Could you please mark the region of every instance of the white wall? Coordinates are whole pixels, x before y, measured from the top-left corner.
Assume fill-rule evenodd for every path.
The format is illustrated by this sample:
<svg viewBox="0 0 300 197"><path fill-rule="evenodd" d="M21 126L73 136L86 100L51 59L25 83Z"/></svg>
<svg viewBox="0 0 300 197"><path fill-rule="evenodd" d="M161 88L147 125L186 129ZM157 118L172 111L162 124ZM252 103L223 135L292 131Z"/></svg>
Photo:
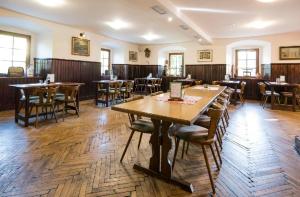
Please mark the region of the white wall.
<svg viewBox="0 0 300 197"><path fill-rule="evenodd" d="M138 51L139 45L110 38L80 29L43 20L0 8L0 28L4 30L10 30L14 32L22 32L25 34L32 35L32 40L31 63L34 57L41 58L54 58L69 59L100 62L100 54L101 48L109 48L112 52L112 63L133 63L133 62L129 62L129 50ZM87 37L86 38L90 40L90 57L71 55L71 37L78 37L81 32L85 32ZM7 27L6 28L2 27L4 23ZM134 62L138 64L139 62Z"/></svg>
<svg viewBox="0 0 300 197"><path fill-rule="evenodd" d="M178 48L182 48L181 52L184 52L184 64L226 64L226 47L231 44L235 42L246 40L253 40L266 42L270 43L271 49L271 57L267 57L269 54L264 54L262 58L262 63L266 63L270 59L272 63L278 63L282 62L293 63L300 63L300 60L279 60L279 46L291 46L300 45L300 32L294 32L292 33L288 33L275 35L255 37L242 38L228 39L214 39L213 44L211 45L200 45L200 43L196 41L195 42L179 43L175 44L153 45L146 45L142 46L143 50L148 47L151 51L151 58L145 58L143 54L142 57L141 63L145 65L148 61L150 64L156 64L162 62L162 59L168 59L168 53L173 52L172 47L175 49ZM213 49L213 62L197 62L197 51L202 49ZM258 48L264 47L261 45L257 45ZM249 43L244 46L249 48ZM164 51L164 49L169 49L169 51ZM162 51L166 52L163 54L160 52Z"/></svg>

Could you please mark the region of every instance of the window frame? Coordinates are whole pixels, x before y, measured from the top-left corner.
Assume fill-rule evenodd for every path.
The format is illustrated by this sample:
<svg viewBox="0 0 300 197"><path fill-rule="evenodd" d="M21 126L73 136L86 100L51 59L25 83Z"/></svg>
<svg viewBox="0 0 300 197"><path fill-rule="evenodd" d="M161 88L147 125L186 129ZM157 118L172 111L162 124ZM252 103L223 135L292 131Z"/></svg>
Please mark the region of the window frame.
<svg viewBox="0 0 300 197"><path fill-rule="evenodd" d="M181 55L182 57L181 74L179 75L175 75L178 76L182 77L184 73L183 74L184 70L184 53L177 52L179 53L169 53L169 74L170 76L171 66L171 56L174 55Z"/></svg>
<svg viewBox="0 0 300 197"><path fill-rule="evenodd" d="M101 54L103 50L104 51L105 51L109 53L108 64L108 69L110 72L111 68L111 49L103 48L101 48ZM101 61L101 72L100 70L101 74L105 74L105 69L103 73L102 72L102 65L103 67L102 57L100 57Z"/></svg>
<svg viewBox="0 0 300 197"><path fill-rule="evenodd" d="M31 35L29 35L18 33L12 32L1 30L0 31L0 35L4 35L16 37L23 38L25 38L27 42L26 59L25 64L26 64L24 69L25 75L26 73L27 68L26 70L27 66L28 67L30 63L31 51ZM12 59L12 65L11 65L13 68L13 56ZM0 73L3 74L8 74L6 73Z"/></svg>
<svg viewBox="0 0 300 197"><path fill-rule="evenodd" d="M239 66L238 63L239 59L238 56L238 52L243 51L247 51L245 52L251 51L255 51L256 53L256 70L255 75L259 72L259 48L251 48L247 49L247 48L245 49L236 49L235 52L235 58L236 66L235 70L236 76L241 77L247 77L245 76L239 76L238 73ZM248 62L248 58L246 58L246 62ZM251 76L251 77L255 77L256 76Z"/></svg>

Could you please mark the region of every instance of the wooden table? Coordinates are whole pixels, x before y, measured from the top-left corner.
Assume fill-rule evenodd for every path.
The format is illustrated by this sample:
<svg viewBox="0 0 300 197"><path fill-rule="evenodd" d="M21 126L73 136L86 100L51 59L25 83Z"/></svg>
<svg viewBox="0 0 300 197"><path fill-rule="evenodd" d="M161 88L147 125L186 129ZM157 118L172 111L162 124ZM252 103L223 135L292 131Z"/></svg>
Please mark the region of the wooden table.
<svg viewBox="0 0 300 197"><path fill-rule="evenodd" d="M181 82L183 86L184 85L190 85L190 86L194 85L195 81L195 79L177 79L173 81L176 82Z"/></svg>
<svg viewBox="0 0 300 197"><path fill-rule="evenodd" d="M235 81L231 80L222 80L224 81L219 81L219 84L222 86L227 86L233 88L235 91L233 95L233 104L236 105L238 97L237 99L237 90L240 84L240 81L238 80Z"/></svg>
<svg viewBox="0 0 300 197"><path fill-rule="evenodd" d="M109 90L110 84L117 83L115 82L119 82L123 83L127 81L128 80L101 80L99 81L94 81L92 82L96 84L95 95L95 103L97 106L99 101L98 98L98 86L96 85L101 84L103 84L106 90L105 97L105 104L107 108L109 105L108 103L109 99Z"/></svg>
<svg viewBox="0 0 300 197"><path fill-rule="evenodd" d="M152 156L149 163L149 169L138 164L134 164L134 169L142 171L148 174L159 178L168 182L179 186L185 190L193 193L193 188L192 184L181 180L179 180L172 175L172 169L170 161L168 157L169 152L172 146L172 140L169 135L168 130L172 123L176 123L190 125L195 121L200 114L204 112L220 93L224 91L227 87L218 86L218 90L210 90L207 88L198 88L201 86L194 86L184 90L186 95L191 96L198 96L202 98L199 101L192 105L175 102L169 102L159 101L157 97L167 95L170 93L165 93L161 95L151 97L147 97L143 99L121 104L113 106L112 110L133 114L151 118L155 129L151 136L150 141L152 145Z"/></svg>
<svg viewBox="0 0 300 197"><path fill-rule="evenodd" d="M273 82L265 82L266 85L270 87L271 91L271 110L276 109L275 100L275 94L274 96L275 88L277 88L292 89L292 95L293 93L292 102L292 109L295 113L296 109L296 93L298 85L298 84L283 83Z"/></svg>
<svg viewBox="0 0 300 197"><path fill-rule="evenodd" d="M24 122L24 126L27 127L29 123L30 114L29 113L29 98L31 90L37 88L57 87L64 86L79 86L84 85L84 83L80 83L62 82L59 82L55 83L46 84L42 83L22 84L12 84L8 86L15 88L15 121L17 124L19 120L22 120ZM21 115L19 107L20 103L20 90L22 90L24 91L25 101L25 107L24 105L25 111L25 115ZM76 104L79 111L79 90L78 93L76 96Z"/></svg>

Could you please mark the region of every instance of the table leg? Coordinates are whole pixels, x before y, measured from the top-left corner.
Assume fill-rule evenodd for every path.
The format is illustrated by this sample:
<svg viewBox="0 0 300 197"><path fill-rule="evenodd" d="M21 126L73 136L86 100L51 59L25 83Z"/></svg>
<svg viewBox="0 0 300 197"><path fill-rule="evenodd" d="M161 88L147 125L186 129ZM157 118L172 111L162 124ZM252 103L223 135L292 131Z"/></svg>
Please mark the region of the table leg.
<svg viewBox="0 0 300 197"><path fill-rule="evenodd" d="M234 87L235 91L234 98L234 103L232 104L236 105L237 104L238 94L237 96L238 92L237 94L238 85L236 84Z"/></svg>
<svg viewBox="0 0 300 197"><path fill-rule="evenodd" d="M29 95L28 91L25 91L24 89L25 97L25 117L24 124L25 122L25 127L28 127L29 123Z"/></svg>
<svg viewBox="0 0 300 197"><path fill-rule="evenodd" d="M98 103L98 91L97 90L98 88L96 83L95 88L95 103L96 107Z"/></svg>
<svg viewBox="0 0 300 197"><path fill-rule="evenodd" d="M150 142L152 146L152 156L150 159L149 168L154 171L157 172L159 172L160 164L160 128L161 121L159 120L152 119L152 121L154 125L154 131L151 136L150 141Z"/></svg>
<svg viewBox="0 0 300 197"><path fill-rule="evenodd" d="M19 110L20 100L19 95L20 97L19 93L19 89L15 88L15 123L18 123Z"/></svg>
<svg viewBox="0 0 300 197"><path fill-rule="evenodd" d="M106 87L106 91L105 100L106 107L108 107L108 103L109 89L109 83Z"/></svg>
<svg viewBox="0 0 300 197"><path fill-rule="evenodd" d="M293 110L295 113L296 109L296 94L297 88L293 88L293 96L292 100L293 106Z"/></svg>
<svg viewBox="0 0 300 197"><path fill-rule="evenodd" d="M168 177L172 177L172 172L171 163L169 159L168 160L169 151L171 150L172 146L172 140L169 135L169 128L171 124L171 122L163 121L162 124L161 132L162 138L162 148L161 165L161 171L164 176Z"/></svg>
<svg viewBox="0 0 300 197"><path fill-rule="evenodd" d="M78 88L78 91L76 95L76 105L79 113L80 110L79 105L79 99L80 91Z"/></svg>
<svg viewBox="0 0 300 197"><path fill-rule="evenodd" d="M271 109L274 110L275 106L275 97L274 92L274 88L272 85L271 90Z"/></svg>

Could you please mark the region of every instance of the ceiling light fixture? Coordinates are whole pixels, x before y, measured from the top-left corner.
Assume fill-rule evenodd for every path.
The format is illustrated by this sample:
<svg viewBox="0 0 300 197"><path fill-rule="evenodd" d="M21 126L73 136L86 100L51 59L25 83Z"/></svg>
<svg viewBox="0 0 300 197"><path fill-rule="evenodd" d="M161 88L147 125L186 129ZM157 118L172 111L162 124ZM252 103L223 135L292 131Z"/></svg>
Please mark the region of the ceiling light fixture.
<svg viewBox="0 0 300 197"><path fill-rule="evenodd" d="M159 39L161 37L159 35L151 33L150 33L140 36L143 37L145 40L150 41Z"/></svg>
<svg viewBox="0 0 300 197"><path fill-rule="evenodd" d="M168 22L172 22L173 20L173 18L172 17L168 17Z"/></svg>
<svg viewBox="0 0 300 197"><path fill-rule="evenodd" d="M198 8L182 7L181 7L176 8L180 11L194 11L199 12L214 13L230 14L235 14L240 13L240 11L224 10L218 9L202 8Z"/></svg>
<svg viewBox="0 0 300 197"><path fill-rule="evenodd" d="M64 5L66 3L65 0L36 0L39 4L49 7L58 7Z"/></svg>
<svg viewBox="0 0 300 197"><path fill-rule="evenodd" d="M109 21L105 23L107 25L116 30L125 29L123 28L128 28L130 26L129 23L122 21L118 19L113 20L115 21Z"/></svg>
<svg viewBox="0 0 300 197"><path fill-rule="evenodd" d="M276 22L272 21L269 21L257 20L255 21L254 21L250 23L249 22L246 26L247 28L251 28L262 29L270 26L274 24Z"/></svg>
<svg viewBox="0 0 300 197"><path fill-rule="evenodd" d="M202 42L202 39L200 38L199 37L198 42Z"/></svg>
<svg viewBox="0 0 300 197"><path fill-rule="evenodd" d="M255 0L262 3L272 3L276 1L277 0Z"/></svg>

